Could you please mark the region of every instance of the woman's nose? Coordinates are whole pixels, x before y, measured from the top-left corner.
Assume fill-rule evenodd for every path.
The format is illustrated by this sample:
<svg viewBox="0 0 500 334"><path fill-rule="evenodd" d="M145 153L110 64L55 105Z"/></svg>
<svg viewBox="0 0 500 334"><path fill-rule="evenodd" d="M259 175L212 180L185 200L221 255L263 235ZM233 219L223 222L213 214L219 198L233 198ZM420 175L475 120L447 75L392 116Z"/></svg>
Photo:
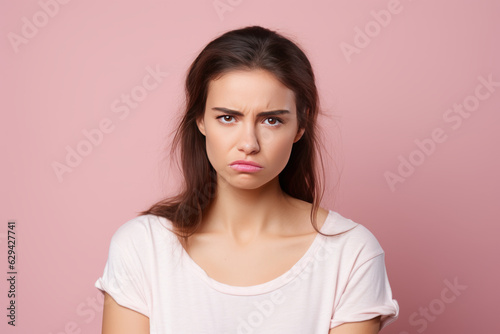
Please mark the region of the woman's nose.
<svg viewBox="0 0 500 334"><path fill-rule="evenodd" d="M246 154L250 154L258 152L260 149L259 142L257 136L256 129L252 126L247 126L242 129L238 142L238 150L242 151Z"/></svg>

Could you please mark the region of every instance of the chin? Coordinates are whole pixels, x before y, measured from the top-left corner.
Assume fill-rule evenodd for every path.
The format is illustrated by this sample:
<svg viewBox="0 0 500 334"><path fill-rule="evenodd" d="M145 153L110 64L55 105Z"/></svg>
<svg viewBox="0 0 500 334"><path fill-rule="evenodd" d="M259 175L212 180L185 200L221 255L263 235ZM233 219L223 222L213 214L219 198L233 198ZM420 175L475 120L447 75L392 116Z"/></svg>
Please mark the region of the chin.
<svg viewBox="0 0 500 334"><path fill-rule="evenodd" d="M235 187L236 188L248 190L253 190L261 188L269 184L272 180L272 179L267 180L263 181L262 179L257 179L253 180L233 180L233 182L229 182L231 186Z"/></svg>

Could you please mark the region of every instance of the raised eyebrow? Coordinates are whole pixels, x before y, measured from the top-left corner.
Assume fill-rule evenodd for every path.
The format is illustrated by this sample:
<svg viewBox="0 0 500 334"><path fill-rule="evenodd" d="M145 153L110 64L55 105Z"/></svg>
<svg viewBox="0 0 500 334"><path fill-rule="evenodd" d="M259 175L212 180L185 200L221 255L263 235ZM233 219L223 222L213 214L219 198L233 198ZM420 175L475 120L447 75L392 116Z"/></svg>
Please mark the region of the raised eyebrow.
<svg viewBox="0 0 500 334"><path fill-rule="evenodd" d="M280 109L278 110L264 111L257 114L257 116L272 116L279 115L290 114L290 110ZM244 116L244 114L238 111L222 107L213 107L212 110L215 110L227 113L228 114L235 116Z"/></svg>

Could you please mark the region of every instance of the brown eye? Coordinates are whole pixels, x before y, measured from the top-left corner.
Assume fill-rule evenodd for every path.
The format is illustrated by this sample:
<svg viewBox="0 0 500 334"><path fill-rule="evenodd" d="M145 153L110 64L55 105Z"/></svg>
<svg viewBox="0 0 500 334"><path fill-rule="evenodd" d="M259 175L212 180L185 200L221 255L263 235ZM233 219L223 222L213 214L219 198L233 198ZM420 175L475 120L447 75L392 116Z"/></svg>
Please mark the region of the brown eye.
<svg viewBox="0 0 500 334"><path fill-rule="evenodd" d="M234 118L234 116L228 115L220 115L222 116L218 116L217 119L218 119L224 124L229 124L233 122L229 122Z"/></svg>
<svg viewBox="0 0 500 334"><path fill-rule="evenodd" d="M267 117L268 123L269 124L273 126L277 126L282 123L283 123L279 118L275 117L269 117L268 119ZM271 120L273 121L268 121Z"/></svg>

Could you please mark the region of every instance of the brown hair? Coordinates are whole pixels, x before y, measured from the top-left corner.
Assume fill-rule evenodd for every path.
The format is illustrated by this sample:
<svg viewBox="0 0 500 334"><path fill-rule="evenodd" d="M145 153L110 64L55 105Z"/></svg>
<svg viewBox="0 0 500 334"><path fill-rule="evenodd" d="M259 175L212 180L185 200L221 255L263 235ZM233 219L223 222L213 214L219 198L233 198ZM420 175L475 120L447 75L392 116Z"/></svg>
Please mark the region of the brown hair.
<svg viewBox="0 0 500 334"><path fill-rule="evenodd" d="M316 225L316 214L324 192L324 184L317 178L320 170L324 179L324 168L319 146L316 123L319 110L319 100L313 71L310 62L302 50L290 40L274 31L258 26L250 26L225 33L208 43L190 66L185 83L186 104L184 113L177 128L171 147L171 157L180 144L180 157L183 176L183 189L179 194L162 200L139 214L153 214L170 220L181 243L185 245L188 237L200 227L204 208L210 204L215 195L216 185L216 174L207 157L205 138L200 132L196 123L204 114L209 82L230 71L260 69L269 71L283 84L294 92L299 128L305 128L303 136L293 145L289 161L279 176L279 183L282 190L291 196L313 204L311 212L311 219L314 229L321 234ZM317 170L317 156L321 167Z"/></svg>

